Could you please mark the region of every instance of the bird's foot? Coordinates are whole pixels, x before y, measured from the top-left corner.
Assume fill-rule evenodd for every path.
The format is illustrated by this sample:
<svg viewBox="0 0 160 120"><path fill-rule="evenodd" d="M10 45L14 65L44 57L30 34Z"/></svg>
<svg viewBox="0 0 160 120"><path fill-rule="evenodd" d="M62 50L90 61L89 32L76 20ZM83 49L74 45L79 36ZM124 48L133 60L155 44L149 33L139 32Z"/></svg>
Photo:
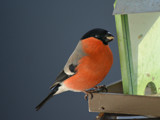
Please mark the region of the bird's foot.
<svg viewBox="0 0 160 120"><path fill-rule="evenodd" d="M84 91L83 91L85 94L84 99L87 100L88 100L88 96L90 95L92 100L93 96L93 93L106 92L108 92L108 90L106 86L104 85L100 85L102 86L97 86L90 90Z"/></svg>
<svg viewBox="0 0 160 120"><path fill-rule="evenodd" d="M88 100L88 96L90 95L92 100L93 96L92 92L88 90L89 91L83 91L85 94L84 99L87 100Z"/></svg>
<svg viewBox="0 0 160 120"><path fill-rule="evenodd" d="M104 85L100 85L102 86L96 86L92 89L86 91L86 92L93 93L106 92L108 92L108 90L106 86Z"/></svg>
<svg viewBox="0 0 160 120"><path fill-rule="evenodd" d="M95 93L104 92L108 92L108 90L106 86L105 85L101 85L99 86L95 86L94 89Z"/></svg>

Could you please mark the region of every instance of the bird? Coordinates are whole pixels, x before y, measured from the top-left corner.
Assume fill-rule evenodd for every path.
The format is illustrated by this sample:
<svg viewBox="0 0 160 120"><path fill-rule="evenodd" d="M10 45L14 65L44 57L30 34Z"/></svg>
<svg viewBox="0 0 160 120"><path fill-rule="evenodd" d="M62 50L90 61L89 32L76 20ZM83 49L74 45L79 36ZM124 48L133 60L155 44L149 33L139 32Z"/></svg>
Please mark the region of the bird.
<svg viewBox="0 0 160 120"><path fill-rule="evenodd" d="M88 90L95 87L98 84L103 80L108 73L113 63L113 55L111 50L109 46L109 42L111 42L114 38L114 36L108 31L104 29L100 28L95 28L91 30L90 30L82 36L73 52L66 63L63 69L59 74L53 84L50 88L51 92L49 94L40 104L36 106L36 111L38 111L48 100L54 96L63 92L69 91L78 92L83 92L88 95L87 90Z"/></svg>

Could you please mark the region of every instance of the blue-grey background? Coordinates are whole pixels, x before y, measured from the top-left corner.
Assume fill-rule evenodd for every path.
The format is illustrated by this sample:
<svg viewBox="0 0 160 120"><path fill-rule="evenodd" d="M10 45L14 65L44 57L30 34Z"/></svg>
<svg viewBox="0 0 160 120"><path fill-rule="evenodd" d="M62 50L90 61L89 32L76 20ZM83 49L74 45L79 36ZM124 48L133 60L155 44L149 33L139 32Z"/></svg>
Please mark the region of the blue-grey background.
<svg viewBox="0 0 160 120"><path fill-rule="evenodd" d="M84 94L82 93L67 92L56 96L49 101L40 111L36 112L34 108L49 92L49 88L62 68L83 34L93 28L103 28L108 30L116 36L116 32L114 16L112 16L114 0L83 0L79 1L73 0L1 0L0 3L0 83L0 91L1 95L0 104L0 119L3 120L65 120L63 119L72 120L94 120L97 113L89 113L87 101L84 100ZM114 63L109 73L105 79L101 84L108 84L114 81L121 79L120 72L119 58L117 40L116 38L110 45L114 56Z"/></svg>

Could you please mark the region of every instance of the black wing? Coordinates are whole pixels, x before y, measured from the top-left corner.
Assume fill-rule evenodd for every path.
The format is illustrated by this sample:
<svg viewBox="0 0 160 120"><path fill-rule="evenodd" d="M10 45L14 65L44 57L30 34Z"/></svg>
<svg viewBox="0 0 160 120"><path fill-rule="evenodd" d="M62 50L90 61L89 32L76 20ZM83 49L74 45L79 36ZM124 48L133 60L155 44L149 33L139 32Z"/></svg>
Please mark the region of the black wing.
<svg viewBox="0 0 160 120"><path fill-rule="evenodd" d="M74 65L72 64L70 65L69 66L69 70L73 73L75 73L73 75L69 75L64 72L64 70L61 71L57 77L55 82L54 83L50 88L51 89L57 85L58 84L62 82L72 76L76 73L76 70L75 70L77 66L78 65Z"/></svg>

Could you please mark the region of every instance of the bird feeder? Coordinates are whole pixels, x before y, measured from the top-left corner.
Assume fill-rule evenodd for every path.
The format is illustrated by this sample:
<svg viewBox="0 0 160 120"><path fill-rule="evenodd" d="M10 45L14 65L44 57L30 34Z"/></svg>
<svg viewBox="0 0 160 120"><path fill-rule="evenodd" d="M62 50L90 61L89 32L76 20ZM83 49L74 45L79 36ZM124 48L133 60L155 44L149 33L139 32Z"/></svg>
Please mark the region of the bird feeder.
<svg viewBox="0 0 160 120"><path fill-rule="evenodd" d="M95 94L93 98L89 100L89 108L91 112L99 112L127 114L149 116L160 117L160 96L159 98L160 92L160 0L115 0L113 15L115 15L116 26L119 51L120 59L121 71L122 79L122 83L118 83L110 86L114 88L113 86L122 84L123 88L123 94Z"/></svg>
<svg viewBox="0 0 160 120"><path fill-rule="evenodd" d="M148 94L148 88L149 88L151 92L149 93L153 94L157 94L160 93L160 0L117 0L115 3L115 8L113 13L115 16L117 32L119 52L120 58L121 69L123 85L124 94L142 95Z"/></svg>

